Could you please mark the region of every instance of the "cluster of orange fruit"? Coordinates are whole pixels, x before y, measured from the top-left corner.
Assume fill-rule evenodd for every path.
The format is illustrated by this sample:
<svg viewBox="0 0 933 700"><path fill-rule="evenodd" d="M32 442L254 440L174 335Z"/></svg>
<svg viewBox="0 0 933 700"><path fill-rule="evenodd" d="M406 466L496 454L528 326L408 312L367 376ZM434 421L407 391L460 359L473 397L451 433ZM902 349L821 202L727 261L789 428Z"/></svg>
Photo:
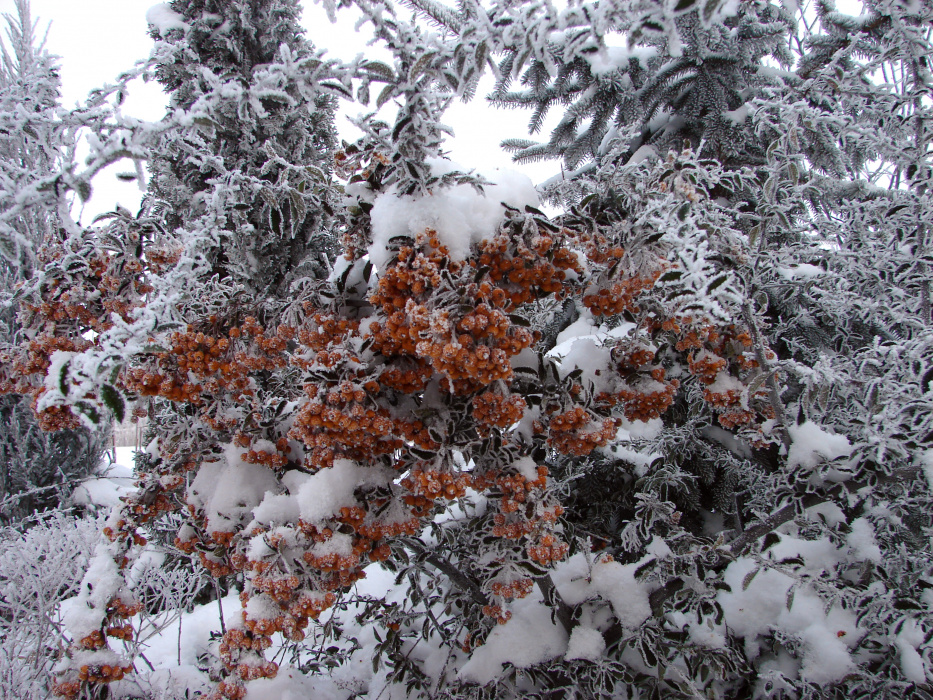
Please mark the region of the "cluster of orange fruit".
<svg viewBox="0 0 933 700"><path fill-rule="evenodd" d="M531 301L545 296L564 297L567 270L579 274L584 271L577 256L569 249L559 244L558 237L541 229L527 241L513 238L502 233L479 244L479 255L470 261L471 268L479 270L488 268L489 281L477 286L477 297L510 312Z"/></svg>
<svg viewBox="0 0 933 700"><path fill-rule="evenodd" d="M677 349L682 351L693 349L701 352L689 354L688 369L704 386L703 398L718 414L718 422L725 428L731 430L744 429L747 437L755 447L763 447L769 442L761 431L761 423L774 418L774 410L768 399L767 389L762 387L750 392L748 385L759 365L756 353L752 350L753 341L748 332L734 325L717 326L688 317L681 322L689 329L677 344ZM764 349L765 357L771 361L776 357L771 349Z"/></svg>
<svg viewBox="0 0 933 700"><path fill-rule="evenodd" d="M90 239L68 243L69 250L57 242L50 242L40 248L36 256L46 270L36 299L22 303L20 316L23 325L33 331L22 345L0 358L0 392L32 395L35 404L47 390L43 383L53 355L57 351L81 353L94 347L98 336L113 327L112 315L116 314L124 322L130 321L132 312L142 304L141 299L153 289L145 280L146 263L138 257L133 244L118 252L99 250ZM37 414L40 425L46 431L78 428L81 422L68 406L52 405ZM93 392L81 398L95 403L99 397Z"/></svg>
<svg viewBox="0 0 933 700"><path fill-rule="evenodd" d="M387 409L367 403L366 391L345 382L330 390L321 390L313 385L306 387L308 399L297 413L290 435L303 441L308 448L307 465L315 469L332 467L335 458L342 457L364 462L399 449L404 445L403 435L408 431L402 429L401 421L392 417Z"/></svg>
<svg viewBox="0 0 933 700"><path fill-rule="evenodd" d="M548 444L562 454L580 456L589 454L598 447L606 445L616 434L620 421L615 418L598 418L579 405L567 411L551 417L548 427Z"/></svg>

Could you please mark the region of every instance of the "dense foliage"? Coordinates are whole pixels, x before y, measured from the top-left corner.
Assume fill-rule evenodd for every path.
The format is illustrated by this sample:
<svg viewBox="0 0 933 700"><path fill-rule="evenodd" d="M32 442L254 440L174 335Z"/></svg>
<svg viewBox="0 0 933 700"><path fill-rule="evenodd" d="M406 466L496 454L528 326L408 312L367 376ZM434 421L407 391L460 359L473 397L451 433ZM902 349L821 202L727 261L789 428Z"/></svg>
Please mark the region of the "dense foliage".
<svg viewBox="0 0 933 700"><path fill-rule="evenodd" d="M0 337L5 348L24 341L27 334L17 318L20 302L16 291L36 274L38 247L58 237L57 212L44 209L22 209L16 206L16 194L40 178L57 175L64 162L74 154L75 136L57 117L59 90L58 69L52 57L45 52L36 35L36 27L26 2L17 2L17 16L7 18L8 46L4 44L0 65L0 180L3 184L0 244L5 248L0 270ZM96 471L107 444L109 429L79 427L49 433L41 428L31 407L31 396L6 393L0 397L0 521L7 522L55 506L66 499L79 480ZM9 392L13 385L5 382L4 391Z"/></svg>
<svg viewBox="0 0 933 700"><path fill-rule="evenodd" d="M110 518L83 582L64 610L71 642L54 671L53 690L63 697L146 696L272 697L290 692L351 697L877 697L931 694L933 415L930 285L931 2L870 0L859 17L839 13L831 2L595 0L558 8L546 2L460 3L408 0L404 13L385 2L354 0L330 11L358 11L394 61L330 62L301 36L296 0L177 0L149 11L155 47L150 61L59 120L97 133L88 167L16 184L2 217L59 213L63 234L38 248L44 267L22 290L27 341L10 348L6 388L34 395L45 427L94 426L132 410L150 416L150 443L137 464L138 490ZM562 110L548 141L506 140L518 160L559 158L563 173L536 190L518 174L472 172L443 159L443 111L452 98L470 99L487 70L495 76L493 104L531 109L530 131L542 129L548 110ZM194 604L192 595L241 608L212 625L218 634L190 669L161 686L139 666L146 615ZM68 218L69 191L81 197L99 168L124 157L147 165L150 179L140 214L118 211L85 228ZM169 114L156 125L127 120L115 106L133 75L154 76L170 94ZM134 571L155 552L166 569L190 571L197 584L152 604ZM337 146L331 121L342 99L368 104L375 86L377 112L357 119L363 138Z"/></svg>

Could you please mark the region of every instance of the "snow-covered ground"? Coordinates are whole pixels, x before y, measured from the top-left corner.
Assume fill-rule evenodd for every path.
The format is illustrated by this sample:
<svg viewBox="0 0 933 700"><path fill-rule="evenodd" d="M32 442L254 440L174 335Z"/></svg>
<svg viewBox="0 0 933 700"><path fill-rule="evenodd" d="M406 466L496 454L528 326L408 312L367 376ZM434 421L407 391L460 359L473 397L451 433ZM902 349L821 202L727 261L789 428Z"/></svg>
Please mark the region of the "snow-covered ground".
<svg viewBox="0 0 933 700"><path fill-rule="evenodd" d="M131 446L118 446L106 455L98 475L86 479L74 492L72 498L74 503L78 505L92 505L103 508L114 507L120 505L120 498L129 494L135 489L133 474L134 455L137 448Z"/></svg>

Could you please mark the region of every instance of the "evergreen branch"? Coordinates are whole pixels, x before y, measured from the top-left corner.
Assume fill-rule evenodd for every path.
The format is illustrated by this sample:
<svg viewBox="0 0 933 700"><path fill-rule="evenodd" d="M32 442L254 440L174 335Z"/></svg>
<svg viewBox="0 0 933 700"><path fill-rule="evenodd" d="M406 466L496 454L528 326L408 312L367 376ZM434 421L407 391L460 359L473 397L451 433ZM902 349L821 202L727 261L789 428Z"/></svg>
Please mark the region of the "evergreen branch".
<svg viewBox="0 0 933 700"><path fill-rule="evenodd" d="M402 0L402 4L414 10L430 20L433 25L439 28L443 28L458 33L462 27L462 23L461 19L455 11L448 7L433 0Z"/></svg>

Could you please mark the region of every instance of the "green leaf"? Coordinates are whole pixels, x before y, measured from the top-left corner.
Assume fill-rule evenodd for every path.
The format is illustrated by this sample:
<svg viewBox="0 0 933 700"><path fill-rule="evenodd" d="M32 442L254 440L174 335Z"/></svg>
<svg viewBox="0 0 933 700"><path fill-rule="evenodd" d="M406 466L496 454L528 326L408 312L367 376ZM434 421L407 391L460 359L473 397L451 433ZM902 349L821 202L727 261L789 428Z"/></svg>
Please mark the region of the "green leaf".
<svg viewBox="0 0 933 700"><path fill-rule="evenodd" d="M407 116L397 122L393 130L392 135L392 140L397 140L402 132L406 126L412 122L412 116Z"/></svg>
<svg viewBox="0 0 933 700"><path fill-rule="evenodd" d="M647 644L643 643L639 647L642 657L648 667L654 668L658 665L658 661L657 657Z"/></svg>
<svg viewBox="0 0 933 700"><path fill-rule="evenodd" d="M208 117L204 116L195 116L192 121L197 126L204 127L208 129L214 129L219 127L219 124L214 120Z"/></svg>
<svg viewBox="0 0 933 700"><path fill-rule="evenodd" d="M696 2L696 0L680 0L677 4L674 9L675 12L685 11L692 7Z"/></svg>
<svg viewBox="0 0 933 700"><path fill-rule="evenodd" d="M487 52L488 51L486 41L481 41L477 46L475 55L476 55L477 68L481 70L486 60Z"/></svg>
<svg viewBox="0 0 933 700"><path fill-rule="evenodd" d="M368 61L363 66L366 70L379 76L387 80L394 81L395 79L395 74L393 69L385 63L378 61Z"/></svg>
<svg viewBox="0 0 933 700"><path fill-rule="evenodd" d="M436 52L429 52L429 53L422 55L415 63L409 73L409 82L415 82L422 73L426 71L437 54Z"/></svg>
<svg viewBox="0 0 933 700"><path fill-rule="evenodd" d="M17 259L17 250L14 242L8 237L0 234L0 255L11 261Z"/></svg>
<svg viewBox="0 0 933 700"><path fill-rule="evenodd" d="M70 388L68 381L68 371L69 363L66 362L61 366L58 379L59 389L63 396L67 396L69 392Z"/></svg>
<svg viewBox="0 0 933 700"><path fill-rule="evenodd" d="M81 179L75 184L75 189L82 203L86 203L92 196L92 189L90 183Z"/></svg>
<svg viewBox="0 0 933 700"><path fill-rule="evenodd" d="M709 22L721 4L721 0L706 0L704 7L702 12L704 21Z"/></svg>
<svg viewBox="0 0 933 700"><path fill-rule="evenodd" d="M757 574L759 573L760 569L756 568L750 572L743 578L742 585L742 589L743 591L747 590L750 585Z"/></svg>
<svg viewBox="0 0 933 700"><path fill-rule="evenodd" d="M319 181L323 181L327 179L327 177L323 170L316 166L312 165L306 165L305 168L306 172Z"/></svg>
<svg viewBox="0 0 933 700"><path fill-rule="evenodd" d="M652 234L645 239L645 244L652 244L658 241L664 236L664 232L660 231Z"/></svg>
<svg viewBox="0 0 933 700"><path fill-rule="evenodd" d="M707 288L707 292L710 292L716 289L723 284L728 280L728 275L723 274L710 283Z"/></svg>
<svg viewBox="0 0 933 700"><path fill-rule="evenodd" d="M80 401L75 404L75 409L86 416L95 425L99 425L101 420L99 412L93 405L83 401Z"/></svg>
<svg viewBox="0 0 933 700"><path fill-rule="evenodd" d="M123 422L125 414L125 403L121 394L116 388L109 384L104 384L100 389L101 398L105 406L111 411L118 422Z"/></svg>
<svg viewBox="0 0 933 700"><path fill-rule="evenodd" d="M391 84L387 84L382 90L377 98L377 108L381 108L385 103L389 101L393 95L395 90L395 85Z"/></svg>

